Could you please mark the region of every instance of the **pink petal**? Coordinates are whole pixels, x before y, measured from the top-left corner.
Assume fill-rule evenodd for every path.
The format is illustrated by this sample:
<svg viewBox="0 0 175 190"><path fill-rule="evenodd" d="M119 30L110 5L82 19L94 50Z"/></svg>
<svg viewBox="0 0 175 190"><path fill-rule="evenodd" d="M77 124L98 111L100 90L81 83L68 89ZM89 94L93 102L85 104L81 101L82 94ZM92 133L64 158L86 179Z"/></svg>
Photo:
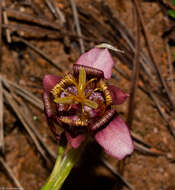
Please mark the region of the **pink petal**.
<svg viewBox="0 0 175 190"><path fill-rule="evenodd" d="M118 116L116 116L109 124L107 127L96 133L95 138L98 143L104 148L105 152L114 157L120 160L124 158L125 156L130 154L133 152L134 148L132 140L130 135L129 130L127 126L123 120Z"/></svg>
<svg viewBox="0 0 175 190"><path fill-rule="evenodd" d="M112 85L108 85L108 88L112 97L113 103L115 105L119 105L124 103L127 97L129 97L129 94L125 93L120 89Z"/></svg>
<svg viewBox="0 0 175 190"><path fill-rule="evenodd" d="M77 62L77 64L93 67L97 69L102 70L104 72L104 76L106 79L110 79L112 74L112 68L114 63L112 58L108 50L109 49L94 48L89 51L81 55Z"/></svg>
<svg viewBox="0 0 175 190"><path fill-rule="evenodd" d="M77 136L73 138L68 132L65 133L68 143L74 148L78 148L80 145L85 139L85 135L83 134Z"/></svg>
<svg viewBox="0 0 175 190"><path fill-rule="evenodd" d="M55 85L61 80L61 77L53 75L48 75L50 74L46 75L45 75L43 79L43 87L45 91L50 92Z"/></svg>

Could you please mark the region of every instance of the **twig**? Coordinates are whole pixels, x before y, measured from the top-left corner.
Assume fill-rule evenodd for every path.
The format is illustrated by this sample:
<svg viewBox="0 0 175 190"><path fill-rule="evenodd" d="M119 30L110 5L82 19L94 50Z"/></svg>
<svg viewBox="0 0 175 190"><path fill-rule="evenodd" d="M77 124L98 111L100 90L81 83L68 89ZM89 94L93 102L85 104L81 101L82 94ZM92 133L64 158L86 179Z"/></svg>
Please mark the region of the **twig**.
<svg viewBox="0 0 175 190"><path fill-rule="evenodd" d="M79 36L78 35L73 33L69 31L64 30L64 29L60 31L56 30L53 30L49 28L42 28L39 26L33 26L18 24L11 24L5 25L7 24L2 24L2 27L6 29L7 28L11 30L12 31L20 32L21 31L28 32L27 37L30 37L31 34L34 34L35 36L35 38L39 36L43 37L54 38L62 38L66 36L70 37L72 39L77 39L81 38L86 41L89 42L99 43L97 42L99 41L92 39L94 38L89 37Z"/></svg>
<svg viewBox="0 0 175 190"><path fill-rule="evenodd" d="M63 24L67 21L66 20L63 14L59 8L56 4L54 0L53 2L55 9L56 12L59 17L62 24Z"/></svg>
<svg viewBox="0 0 175 190"><path fill-rule="evenodd" d="M25 37L25 33L27 33L27 36L29 39L31 35L34 38L43 38L41 37L46 38L44 37L56 39L57 38L61 38L63 34L60 34L58 31L52 30L47 29L36 26L31 26L20 24L11 24L5 25L7 24L2 24L2 28L9 29L13 32L16 32L20 34L18 35L21 35L20 31L26 32L21 36Z"/></svg>
<svg viewBox="0 0 175 190"><path fill-rule="evenodd" d="M15 175L11 169L8 165L7 163L6 165L6 163L2 157L0 157L0 162L6 171L9 176L12 180L18 189L24 190L22 189L24 189L18 180L15 176Z"/></svg>
<svg viewBox="0 0 175 190"><path fill-rule="evenodd" d="M3 93L2 80L0 76L0 151L3 155L4 151L4 136L3 121Z"/></svg>
<svg viewBox="0 0 175 190"><path fill-rule="evenodd" d="M0 76L0 152L3 153L4 153L4 136L3 121L3 94L2 81ZM0 0L0 69L1 71L2 59L2 0Z"/></svg>
<svg viewBox="0 0 175 190"><path fill-rule="evenodd" d="M43 58L46 60L55 67L61 72L64 70L55 62L47 55L43 52L27 41L19 37L15 37L14 35L13 40L18 40L22 42L27 46L37 53Z"/></svg>
<svg viewBox="0 0 175 190"><path fill-rule="evenodd" d="M71 5L73 13L73 15L75 22L77 33L79 36L82 36L82 34L79 21L77 10L76 5L74 1L75 0L70 0ZM81 50L81 53L84 53L85 51L84 44L82 39L79 39L80 46Z"/></svg>
<svg viewBox="0 0 175 190"><path fill-rule="evenodd" d="M135 55L133 63L132 79L131 80L130 97L128 107L127 124L130 128L132 127L132 123L133 121L135 108L134 106L135 102L135 98L136 90L138 85L139 73L140 65L139 61L140 47L140 23L138 21L138 15L135 9L135 13L137 20L136 19L137 27L136 32ZM120 174L122 174L123 176L125 165L125 159L121 161L120 160L119 166ZM122 185L121 188L119 185L119 189L121 189L122 189Z"/></svg>
<svg viewBox="0 0 175 190"><path fill-rule="evenodd" d="M167 41L165 42L166 44L167 58L168 58L167 61L168 59L169 73L170 77L173 78L173 68L171 60L171 56L170 49L168 42ZM170 83L171 89L171 91L174 96L175 94L175 87L174 82L172 79Z"/></svg>
<svg viewBox="0 0 175 190"><path fill-rule="evenodd" d="M132 79L130 92L130 97L129 101L128 110L127 123L130 128L132 127L133 117L134 117L134 113L135 95L138 84L139 74L140 65L139 62L140 46L140 23L138 21L138 16L136 11L137 24L136 39L136 43L135 43L136 45L135 50L136 48L135 55L133 65Z"/></svg>
<svg viewBox="0 0 175 190"><path fill-rule="evenodd" d="M0 0L0 69L1 71L1 67L2 63L1 64L2 56L2 0Z"/></svg>
<svg viewBox="0 0 175 190"><path fill-rule="evenodd" d="M165 6L174 10L175 10L175 7L170 1L158 0L158 2Z"/></svg>
<svg viewBox="0 0 175 190"><path fill-rule="evenodd" d="M135 149L143 154L155 156L166 156L166 154L158 150L153 148L154 149L148 148L134 141L134 145Z"/></svg>
<svg viewBox="0 0 175 190"><path fill-rule="evenodd" d="M11 37L10 30L8 29L6 29L6 35L8 44L9 43L11 43L12 39L11 41ZM8 19L6 11L4 9L3 14L3 19L5 24L8 24ZM2 4L3 6L4 8L5 6L5 0L3 0Z"/></svg>
<svg viewBox="0 0 175 190"><path fill-rule="evenodd" d="M165 80L164 79L162 75L161 71L157 63L155 54L149 39L149 34L145 26L145 24L142 11L140 5L140 1L133 0L135 1L133 1L134 3L139 16L140 22L142 26L144 34L148 49L149 54L152 60L156 70L161 83L163 87L164 87L167 94L168 98L170 102L173 106L174 110L175 108L175 102L171 93L170 92Z"/></svg>
<svg viewBox="0 0 175 190"><path fill-rule="evenodd" d="M55 18L58 18L58 15L56 13L55 8L50 0L44 0L48 8L52 14Z"/></svg>
<svg viewBox="0 0 175 190"><path fill-rule="evenodd" d="M139 142L139 143L144 145L145 146L150 148L152 146L150 144L144 141L143 140L140 136L132 131L131 130L131 135L133 139L137 142Z"/></svg>
<svg viewBox="0 0 175 190"><path fill-rule="evenodd" d="M46 20L46 18L42 19L44 18L41 18L35 17L29 14L25 13L9 8L3 8L4 11L6 11L9 17L12 17L16 19L21 20L28 22L31 22L42 26L49 27L56 30L60 30L62 28L59 26L57 26L59 25L49 20Z"/></svg>
<svg viewBox="0 0 175 190"><path fill-rule="evenodd" d="M174 80L175 80L175 77L171 77L173 78L167 78L166 81L168 82Z"/></svg>
<svg viewBox="0 0 175 190"><path fill-rule="evenodd" d="M128 183L124 178L124 177L121 176L117 171L108 161L103 158L101 158L100 162L101 160L101 162L104 166L106 168L115 176L120 179L127 188L131 190L134 190L132 186L130 186L132 185Z"/></svg>
<svg viewBox="0 0 175 190"><path fill-rule="evenodd" d="M58 6L57 6L53 0L52 2L48 0L45 0L45 2L47 5L49 9L53 15L56 19L60 19L60 20L62 24L65 23L65 18Z"/></svg>
<svg viewBox="0 0 175 190"><path fill-rule="evenodd" d="M156 99L156 97L152 91L150 89L150 95L152 99L156 105L156 107L158 111L166 123L167 123L168 127L168 128L173 136L175 137L175 125L174 127L173 123L170 122L170 118L169 117L163 110L160 104L160 99L159 101L157 97Z"/></svg>
<svg viewBox="0 0 175 190"><path fill-rule="evenodd" d="M37 5L34 1L30 1L30 5L34 12L35 13L40 17L44 17L43 18L45 17L43 13L40 8L39 9Z"/></svg>

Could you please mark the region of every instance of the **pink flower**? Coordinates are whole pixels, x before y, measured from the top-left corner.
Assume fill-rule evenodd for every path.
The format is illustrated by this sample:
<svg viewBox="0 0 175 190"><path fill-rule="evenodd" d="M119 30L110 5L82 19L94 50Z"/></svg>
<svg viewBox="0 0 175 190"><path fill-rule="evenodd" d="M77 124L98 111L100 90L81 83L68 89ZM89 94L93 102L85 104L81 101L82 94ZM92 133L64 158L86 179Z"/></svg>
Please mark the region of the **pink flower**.
<svg viewBox="0 0 175 190"><path fill-rule="evenodd" d="M86 139L87 135L92 135L98 143L102 146L106 153L118 159L122 159L133 152L133 144L128 127L120 117L112 106L113 105L118 105L124 103L128 95L115 86L106 84L104 79L109 79L111 78L113 63L112 57L107 49L95 48L81 55L77 62L73 67L73 73L68 73L62 78L58 76L46 75L43 80L43 87L44 89L43 98L46 116L50 127L53 132L59 141L61 135L56 133L57 124L63 128L68 142L73 148L77 148Z"/></svg>

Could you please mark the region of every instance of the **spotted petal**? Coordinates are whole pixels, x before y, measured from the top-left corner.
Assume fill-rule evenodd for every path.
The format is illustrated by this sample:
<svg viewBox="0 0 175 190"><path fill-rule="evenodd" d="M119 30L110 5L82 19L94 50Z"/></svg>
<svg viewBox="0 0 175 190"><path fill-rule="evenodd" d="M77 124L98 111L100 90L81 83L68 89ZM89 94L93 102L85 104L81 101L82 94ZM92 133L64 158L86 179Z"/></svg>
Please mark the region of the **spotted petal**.
<svg viewBox="0 0 175 190"><path fill-rule="evenodd" d="M48 75L50 74L46 75L45 75L43 79L43 87L46 92L50 92L55 85L61 80L61 77L53 75Z"/></svg>
<svg viewBox="0 0 175 190"><path fill-rule="evenodd" d="M112 85L108 85L108 88L110 92L112 99L114 105L119 105L124 103L127 98L128 96L129 98L129 94L125 93L120 89Z"/></svg>
<svg viewBox="0 0 175 190"><path fill-rule="evenodd" d="M74 148L78 148L83 141L84 141L86 136L83 134L81 134L73 138L68 132L65 132L66 137L69 144Z"/></svg>
<svg viewBox="0 0 175 190"><path fill-rule="evenodd" d="M124 158L126 156L132 153L134 149L133 143L127 126L123 120L118 116L116 116L109 124L107 127L96 133L95 138L98 143L104 148L105 152L114 157L120 160Z"/></svg>
<svg viewBox="0 0 175 190"><path fill-rule="evenodd" d="M104 76L106 79L110 79L112 74L112 68L114 63L112 58L108 50L109 49L94 48L89 51L81 55L77 62L77 64L78 64L95 68L103 71L104 72Z"/></svg>

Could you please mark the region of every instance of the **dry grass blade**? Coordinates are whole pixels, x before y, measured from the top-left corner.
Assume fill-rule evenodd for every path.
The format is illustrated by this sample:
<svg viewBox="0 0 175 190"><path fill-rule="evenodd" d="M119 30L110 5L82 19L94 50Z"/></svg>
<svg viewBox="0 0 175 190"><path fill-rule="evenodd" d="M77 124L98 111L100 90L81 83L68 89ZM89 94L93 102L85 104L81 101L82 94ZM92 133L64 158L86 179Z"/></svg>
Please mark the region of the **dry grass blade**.
<svg viewBox="0 0 175 190"><path fill-rule="evenodd" d="M24 190L22 189L24 189L18 180L15 176L15 175L11 169L8 165L7 163L6 165L6 163L2 157L0 157L0 162L6 171L9 176L12 180L18 189Z"/></svg>
<svg viewBox="0 0 175 190"><path fill-rule="evenodd" d="M2 84L2 80L0 77L0 152L3 153L4 153L4 136L3 121L3 89Z"/></svg>
<svg viewBox="0 0 175 190"><path fill-rule="evenodd" d="M76 4L75 4L74 0L70 0L71 5L73 13L73 15L75 23L78 36L82 36L82 34L79 21L77 10ZM83 40L80 38L79 40L81 51L81 53L84 53L85 51Z"/></svg>
<svg viewBox="0 0 175 190"><path fill-rule="evenodd" d="M64 70L56 63L47 55L45 55L47 54L43 52L27 41L19 37L13 37L13 40L18 40L22 42L31 49L38 54L47 61L55 67L61 72Z"/></svg>
<svg viewBox="0 0 175 190"><path fill-rule="evenodd" d="M28 125L28 124L25 119L26 116L25 115L19 106L16 102L8 92L4 90L4 94L7 101L14 111L21 122L26 130L33 141L38 151L49 164L49 161L45 153L45 152L41 146L38 140L34 134L33 132Z"/></svg>
<svg viewBox="0 0 175 190"><path fill-rule="evenodd" d="M108 161L103 158L101 158L101 161L104 166L115 176L119 178L128 189L133 190L135 189L124 179L125 178L121 176L116 170Z"/></svg>

